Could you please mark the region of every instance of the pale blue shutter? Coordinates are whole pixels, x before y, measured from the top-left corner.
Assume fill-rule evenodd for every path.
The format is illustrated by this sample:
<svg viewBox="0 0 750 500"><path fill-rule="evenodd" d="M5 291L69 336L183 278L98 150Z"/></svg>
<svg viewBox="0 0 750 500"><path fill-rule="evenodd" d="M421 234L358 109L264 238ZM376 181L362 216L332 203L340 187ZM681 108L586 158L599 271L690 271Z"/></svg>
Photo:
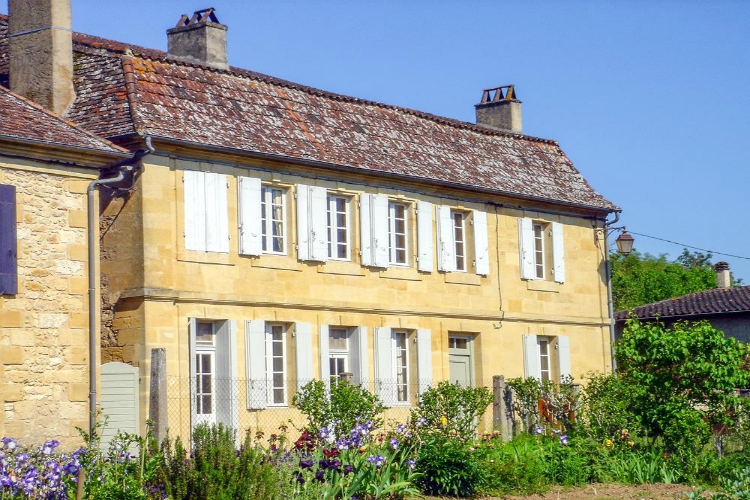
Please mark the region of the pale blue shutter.
<svg viewBox="0 0 750 500"><path fill-rule="evenodd" d="M442 271L451 272L456 270L455 237L455 229L450 207L444 206L438 206L438 269Z"/></svg>
<svg viewBox="0 0 750 500"><path fill-rule="evenodd" d="M309 382L314 378L312 358L312 323L296 322L295 327L296 343L295 347L296 359L297 385L297 391L301 390L303 386Z"/></svg>
<svg viewBox="0 0 750 500"><path fill-rule="evenodd" d="M320 325L319 330L319 346L320 374L321 378L327 389L330 385L330 364L329 341L329 325Z"/></svg>
<svg viewBox="0 0 750 500"><path fill-rule="evenodd" d="M388 219L389 205L389 201L386 196L378 195L373 195L371 203L371 218L372 240L373 265L382 268L388 267L390 259L389 244L389 223Z"/></svg>
<svg viewBox="0 0 750 500"><path fill-rule="evenodd" d="M309 228L310 226L310 240L311 244L310 255L311 260L320 261L327 261L328 257L327 211L327 192L325 188L315 186L311 186L309 199L310 207L309 213L310 217Z"/></svg>
<svg viewBox="0 0 750 500"><path fill-rule="evenodd" d="M432 384L432 355L431 330L427 329L417 329L417 360L418 390L420 394L426 391Z"/></svg>
<svg viewBox="0 0 750 500"><path fill-rule="evenodd" d="M566 376L571 376L570 339L568 336L557 336L558 356L558 361L559 371L561 379Z"/></svg>
<svg viewBox="0 0 750 500"><path fill-rule="evenodd" d="M229 249L227 182L225 175L211 172L204 173L205 179L206 221L206 250L214 252L228 253Z"/></svg>
<svg viewBox="0 0 750 500"><path fill-rule="evenodd" d="M396 402L396 380L394 372L393 344L391 328L383 327L379 327L375 329L375 344L376 374L375 389L376 393L381 399L384 405L389 406L393 406Z"/></svg>
<svg viewBox="0 0 750 500"><path fill-rule="evenodd" d="M183 188L184 226L185 250L206 251L206 208L205 185L205 173L191 170L186 170L183 174Z"/></svg>
<svg viewBox="0 0 750 500"><path fill-rule="evenodd" d="M266 408L268 399L267 390L266 345L266 340L265 325L264 321L250 320L245 322L245 341L246 363L247 391L247 409L261 409Z"/></svg>
<svg viewBox="0 0 750 500"><path fill-rule="evenodd" d="M433 207L432 203L421 201L417 203L417 219L418 251L418 270L424 272L433 272L434 268L433 225Z"/></svg>
<svg viewBox="0 0 750 500"><path fill-rule="evenodd" d="M197 323L196 318L188 318L189 355L190 390L191 429L196 425L197 412L196 403L196 393L197 389L196 380L196 345Z"/></svg>
<svg viewBox="0 0 750 500"><path fill-rule="evenodd" d="M531 218L519 218L519 249L521 276L522 279L536 279L535 266L534 244L533 223Z"/></svg>
<svg viewBox="0 0 750 500"><path fill-rule="evenodd" d="M17 244L16 215L16 190L14 185L0 185L0 294L5 295L16 294L18 289Z"/></svg>
<svg viewBox="0 0 750 500"><path fill-rule="evenodd" d="M524 374L526 378L531 377L541 380L541 368L540 353L536 335L523 335Z"/></svg>
<svg viewBox="0 0 750 500"><path fill-rule="evenodd" d="M563 224L556 222L551 223L552 229L553 259L554 280L559 283L564 283L566 278L565 274L564 251Z"/></svg>
<svg viewBox="0 0 750 500"><path fill-rule="evenodd" d="M239 254L259 256L262 252L262 229L261 206L262 186L259 178L245 177L238 177L239 206L239 221L240 225L239 230Z"/></svg>
<svg viewBox="0 0 750 500"><path fill-rule="evenodd" d="M349 354L350 364L350 370L353 375L353 380L354 384L367 386L369 382L368 343L368 328L363 326L355 329L351 332L349 344L350 350Z"/></svg>
<svg viewBox="0 0 750 500"><path fill-rule="evenodd" d="M372 203L373 195L366 193L360 194L360 228L361 264L364 266L372 266L374 262L373 259L373 250L372 245L373 241L373 237L371 221L372 217Z"/></svg>
<svg viewBox="0 0 750 500"><path fill-rule="evenodd" d="M472 214L474 239L475 263L475 268L476 274L487 276L490 270L489 261L489 248L487 220L487 216L486 212L474 210Z"/></svg>
<svg viewBox="0 0 750 500"><path fill-rule="evenodd" d="M310 186L304 185L296 185L297 203L296 204L297 208L296 212L297 228L297 254L299 260L310 260L310 234L309 221L310 217L309 212L309 190Z"/></svg>
<svg viewBox="0 0 750 500"><path fill-rule="evenodd" d="M218 422L235 429L239 429L239 412L237 406L239 395L239 382L237 378L237 330L235 321L225 321L220 323L216 336L216 345L215 358L216 362L215 393L217 417Z"/></svg>

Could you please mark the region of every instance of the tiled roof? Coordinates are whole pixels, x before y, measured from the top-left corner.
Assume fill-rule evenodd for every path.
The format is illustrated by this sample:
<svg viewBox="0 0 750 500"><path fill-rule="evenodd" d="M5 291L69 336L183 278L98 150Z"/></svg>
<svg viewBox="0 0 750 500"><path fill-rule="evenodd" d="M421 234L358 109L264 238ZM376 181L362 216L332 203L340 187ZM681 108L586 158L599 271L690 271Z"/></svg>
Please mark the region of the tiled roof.
<svg viewBox="0 0 750 500"><path fill-rule="evenodd" d="M176 61L163 52L74 33L77 98L67 117L101 136L111 138L137 133L200 145L329 164L441 182L529 199L535 199L608 211L618 208L593 190L554 141L500 131L403 108L331 93L238 68L223 70Z"/></svg>
<svg viewBox="0 0 750 500"><path fill-rule="evenodd" d="M622 321L630 317L631 313L642 319L658 316L664 318L729 313L750 312L750 286L739 286L735 287L711 289L641 306L629 311L619 311L615 313L615 320Z"/></svg>
<svg viewBox="0 0 750 500"><path fill-rule="evenodd" d="M39 142L51 146L59 146L106 153L121 154L127 151L65 120L30 101L0 86L0 139L4 139Z"/></svg>

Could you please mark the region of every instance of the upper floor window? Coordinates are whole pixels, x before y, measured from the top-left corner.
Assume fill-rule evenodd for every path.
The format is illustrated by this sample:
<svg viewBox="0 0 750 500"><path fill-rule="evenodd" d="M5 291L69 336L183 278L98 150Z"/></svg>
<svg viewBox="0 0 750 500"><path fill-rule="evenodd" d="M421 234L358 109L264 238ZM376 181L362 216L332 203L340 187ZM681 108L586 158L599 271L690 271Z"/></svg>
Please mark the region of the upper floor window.
<svg viewBox="0 0 750 500"><path fill-rule="evenodd" d="M537 221L530 218L520 218L519 223L519 231L521 270L521 278L532 280L553 280L560 283L565 281L564 249L563 236L563 225L556 222Z"/></svg>
<svg viewBox="0 0 750 500"><path fill-rule="evenodd" d="M489 273L489 244L486 213L478 210L459 210L446 206L438 206L438 268L443 271L450 272L467 272L473 268L476 273L485 276Z"/></svg>
<svg viewBox="0 0 750 500"><path fill-rule="evenodd" d="M389 259L391 264L400 265L407 265L408 261L407 257L408 253L408 248L407 244L408 236L408 219L409 207L407 204L395 202L389 202L388 213Z"/></svg>
<svg viewBox="0 0 750 500"><path fill-rule="evenodd" d="M454 270L459 271L466 271L466 216L463 212L451 211L451 217L453 221L454 229L454 255L455 263Z"/></svg>
<svg viewBox="0 0 750 500"><path fill-rule="evenodd" d="M227 180L225 175L212 172L202 172L190 170L186 170L183 177L184 187L184 229L185 249L209 252L217 252L228 253L229 249L227 190Z"/></svg>
<svg viewBox="0 0 750 500"><path fill-rule="evenodd" d="M261 192L261 217L262 251L266 253L286 254L285 237L285 229L286 211L285 200L286 194L284 189L268 186L263 186Z"/></svg>
<svg viewBox="0 0 750 500"><path fill-rule="evenodd" d="M328 258L335 260L350 260L350 243L349 245L350 231L349 198L342 196L328 195L327 204L327 221L328 243Z"/></svg>

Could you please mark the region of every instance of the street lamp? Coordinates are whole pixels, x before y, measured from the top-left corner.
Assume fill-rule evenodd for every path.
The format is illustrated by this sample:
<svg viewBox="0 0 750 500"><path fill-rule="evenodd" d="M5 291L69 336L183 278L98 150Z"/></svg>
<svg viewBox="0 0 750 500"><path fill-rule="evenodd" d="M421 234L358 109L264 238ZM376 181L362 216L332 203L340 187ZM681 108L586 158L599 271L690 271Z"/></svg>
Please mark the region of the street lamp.
<svg viewBox="0 0 750 500"><path fill-rule="evenodd" d="M616 230L621 231L618 237L615 241L619 254L626 256L632 253L634 241L633 236L629 234L624 226L620 227L607 227L619 221L619 212L616 212L616 218L608 224L605 224L605 263L607 284L608 302L608 309L610 320L610 335L612 368L614 373L618 370L614 353L615 333L615 324L612 291L612 279L608 245L607 240L609 235Z"/></svg>
<svg viewBox="0 0 750 500"><path fill-rule="evenodd" d="M621 233L615 241L618 249L618 253L625 256L629 255L632 251L634 242L633 236L629 234L624 226L621 229Z"/></svg>

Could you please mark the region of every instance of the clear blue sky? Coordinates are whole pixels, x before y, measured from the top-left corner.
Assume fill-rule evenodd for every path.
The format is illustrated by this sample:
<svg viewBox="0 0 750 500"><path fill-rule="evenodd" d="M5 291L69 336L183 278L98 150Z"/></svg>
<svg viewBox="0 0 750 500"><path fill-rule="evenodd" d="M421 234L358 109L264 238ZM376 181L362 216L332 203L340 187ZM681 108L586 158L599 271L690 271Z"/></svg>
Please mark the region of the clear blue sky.
<svg viewBox="0 0 750 500"><path fill-rule="evenodd" d="M228 25L229 63L323 89L474 122L474 107L485 87L513 83L523 104L524 133L555 139L594 188L624 209L621 221L632 231L713 250L750 257L749 205L750 163L750 0L578 1L365 0L349 1L213 0L208 4L172 0L115 2L72 0L74 30L166 50L165 30L175 25L181 15L210 5L216 7L219 20ZM637 250L676 257L683 248L635 235ZM715 255L714 260L727 260L736 276L750 283L750 260Z"/></svg>

